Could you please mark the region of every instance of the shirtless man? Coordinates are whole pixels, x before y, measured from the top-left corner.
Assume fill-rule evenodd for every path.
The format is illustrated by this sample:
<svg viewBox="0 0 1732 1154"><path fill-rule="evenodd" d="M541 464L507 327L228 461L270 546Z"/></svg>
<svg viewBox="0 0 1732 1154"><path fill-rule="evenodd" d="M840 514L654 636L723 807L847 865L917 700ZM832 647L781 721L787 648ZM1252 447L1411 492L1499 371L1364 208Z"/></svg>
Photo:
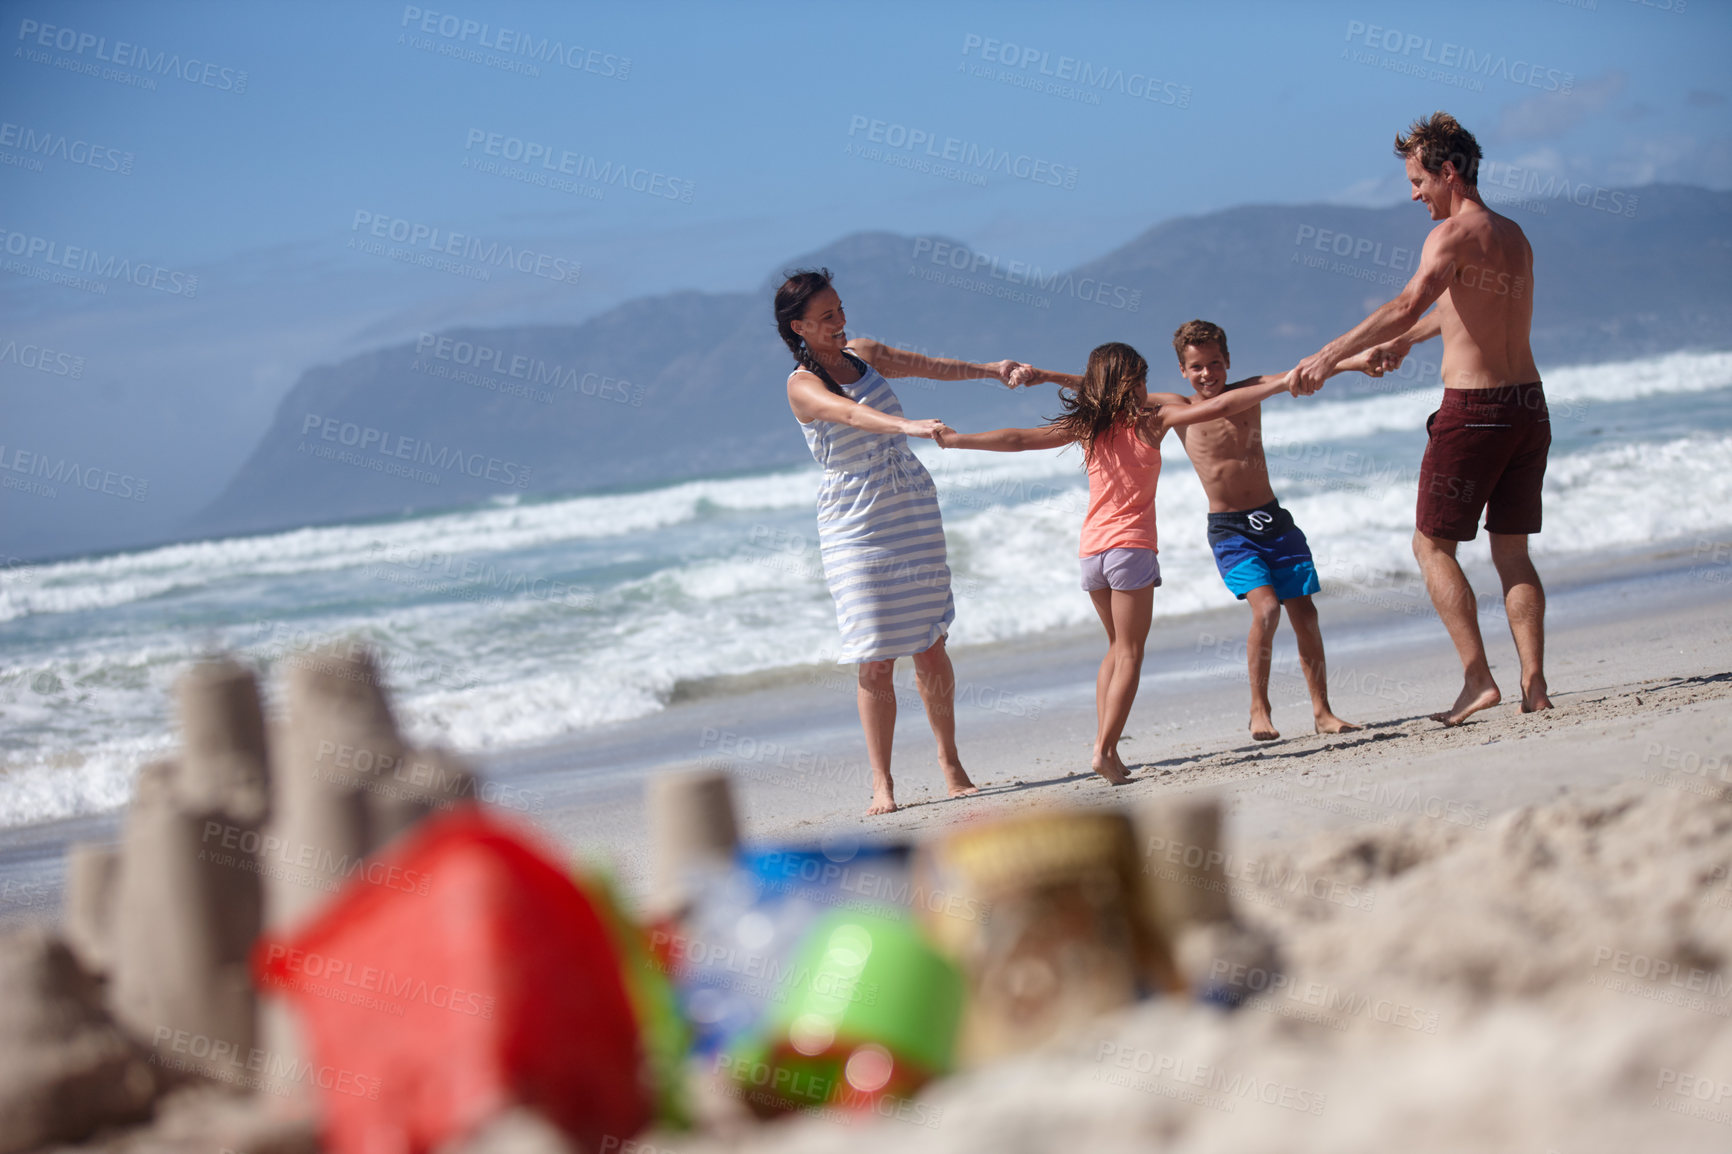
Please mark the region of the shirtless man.
<svg viewBox="0 0 1732 1154"><path fill-rule="evenodd" d="M1471 588L1456 558L1457 543L1475 538L1482 510L1520 664L1521 710L1529 712L1551 708L1543 667L1544 592L1528 553L1528 536L1541 529L1541 487L1550 440L1549 416L1530 344L1533 278L1531 249L1519 225L1487 208L1476 187L1481 150L1473 136L1448 114L1439 111L1395 139L1415 200L1425 205L1438 225L1428 234L1415 275L1398 296L1297 366L1297 393L1315 392L1339 361L1367 349L1385 371L1398 366L1412 345L1442 334L1444 399L1427 423L1429 440L1420 471L1414 551L1436 610L1451 635L1464 669L1464 685L1453 706L1430 716L1451 727L1502 698L1489 669Z"/></svg>
<svg viewBox="0 0 1732 1154"><path fill-rule="evenodd" d="M1272 492L1262 442L1259 404L1234 415L1191 425L1176 430L1209 501L1208 535L1220 575L1230 591L1250 605L1252 616L1246 645L1251 698L1249 730L1256 741L1277 739L1268 691L1274 637L1284 606L1297 641L1300 661L1311 700L1316 733L1342 733L1360 728L1334 715L1328 700L1325 657L1316 608L1310 598L1320 587L1306 538ZM1182 373L1202 401L1226 391L1230 363L1225 332L1213 323L1193 319L1177 329L1172 340ZM1333 372L1367 368L1370 358L1362 355L1333 366Z"/></svg>

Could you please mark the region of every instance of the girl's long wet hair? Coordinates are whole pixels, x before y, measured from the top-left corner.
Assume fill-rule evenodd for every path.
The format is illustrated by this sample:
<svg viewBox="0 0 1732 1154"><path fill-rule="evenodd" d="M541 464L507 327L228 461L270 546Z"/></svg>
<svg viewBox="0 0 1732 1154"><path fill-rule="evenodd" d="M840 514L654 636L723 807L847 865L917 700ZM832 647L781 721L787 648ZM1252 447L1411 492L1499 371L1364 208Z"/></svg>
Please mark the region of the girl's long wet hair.
<svg viewBox="0 0 1732 1154"><path fill-rule="evenodd" d="M801 337L791 328L792 322L802 319L811 299L831 285L832 277L828 268L797 270L789 274L775 294L774 309L778 331L799 365L819 378L832 393L846 397L846 393L817 360Z"/></svg>
<svg viewBox="0 0 1732 1154"><path fill-rule="evenodd" d="M1051 420L1051 424L1069 434L1082 445L1085 463L1091 461L1096 442L1116 425L1137 423L1144 414L1133 387L1139 380L1146 384L1147 362L1132 346L1118 342L1111 342L1092 349L1079 390L1061 392L1062 413Z"/></svg>

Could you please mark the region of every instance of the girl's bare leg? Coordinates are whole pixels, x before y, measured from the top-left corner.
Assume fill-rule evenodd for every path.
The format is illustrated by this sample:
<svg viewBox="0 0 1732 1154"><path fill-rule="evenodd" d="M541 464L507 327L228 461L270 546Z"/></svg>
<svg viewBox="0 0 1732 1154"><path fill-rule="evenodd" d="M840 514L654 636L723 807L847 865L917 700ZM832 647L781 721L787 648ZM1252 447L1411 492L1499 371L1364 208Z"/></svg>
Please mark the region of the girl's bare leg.
<svg viewBox="0 0 1732 1154"><path fill-rule="evenodd" d="M1091 599L1107 631L1110 646L1097 678L1097 736L1092 763L1094 771L1113 784L1122 784L1130 778L1117 749L1140 682L1140 672L1152 616L1153 585L1136 590L1124 591L1105 589L1090 591Z"/></svg>

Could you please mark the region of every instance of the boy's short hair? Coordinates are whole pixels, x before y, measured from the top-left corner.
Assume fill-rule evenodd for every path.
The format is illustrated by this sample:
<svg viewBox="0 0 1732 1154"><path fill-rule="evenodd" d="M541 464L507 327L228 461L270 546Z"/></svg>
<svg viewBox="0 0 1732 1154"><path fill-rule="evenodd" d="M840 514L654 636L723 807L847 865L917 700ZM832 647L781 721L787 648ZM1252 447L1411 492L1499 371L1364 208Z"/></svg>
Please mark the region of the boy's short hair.
<svg viewBox="0 0 1732 1154"><path fill-rule="evenodd" d="M1217 344L1224 359L1230 360L1226 333L1218 325L1199 319L1193 319L1180 326L1175 332L1173 340L1174 351L1182 366L1184 359L1184 348L1189 345Z"/></svg>
<svg viewBox="0 0 1732 1154"><path fill-rule="evenodd" d="M1466 186L1473 188L1477 186L1478 168L1482 158L1482 151L1473 135L1447 112L1438 111L1428 118L1414 121L1406 134L1398 134L1395 140L1396 155L1404 159L1411 157L1417 158L1428 173L1439 174L1445 162L1452 163Z"/></svg>

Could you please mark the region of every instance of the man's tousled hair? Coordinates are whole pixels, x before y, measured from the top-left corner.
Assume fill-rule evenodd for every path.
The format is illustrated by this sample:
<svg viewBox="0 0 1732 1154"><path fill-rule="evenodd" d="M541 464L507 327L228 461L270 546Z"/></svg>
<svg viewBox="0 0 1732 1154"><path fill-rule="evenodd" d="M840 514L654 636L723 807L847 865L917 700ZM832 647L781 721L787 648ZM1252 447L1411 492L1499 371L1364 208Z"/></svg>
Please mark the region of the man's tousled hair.
<svg viewBox="0 0 1732 1154"><path fill-rule="evenodd" d="M1445 161L1451 163L1468 188L1475 188L1482 151L1474 136L1451 115L1440 110L1428 118L1414 121L1406 134L1398 134L1395 139L1395 153L1402 158L1416 157L1427 172L1439 174Z"/></svg>

